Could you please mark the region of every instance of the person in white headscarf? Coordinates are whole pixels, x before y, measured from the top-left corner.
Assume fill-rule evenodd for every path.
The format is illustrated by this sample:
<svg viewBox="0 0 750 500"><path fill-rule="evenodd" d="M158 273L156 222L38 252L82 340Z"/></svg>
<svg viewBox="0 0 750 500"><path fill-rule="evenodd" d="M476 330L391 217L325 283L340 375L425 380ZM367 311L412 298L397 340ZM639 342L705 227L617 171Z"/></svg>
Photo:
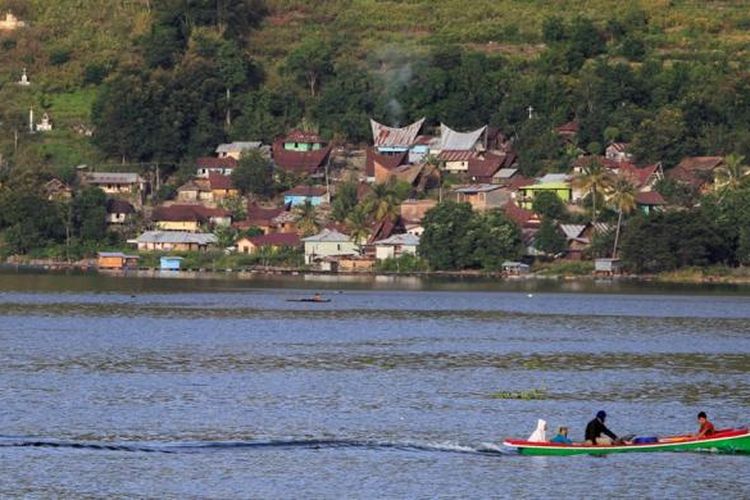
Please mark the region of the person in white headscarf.
<svg viewBox="0 0 750 500"><path fill-rule="evenodd" d="M546 435L547 425L545 420L539 419L537 423L537 427L535 430L527 440L529 442L546 442L547 440Z"/></svg>

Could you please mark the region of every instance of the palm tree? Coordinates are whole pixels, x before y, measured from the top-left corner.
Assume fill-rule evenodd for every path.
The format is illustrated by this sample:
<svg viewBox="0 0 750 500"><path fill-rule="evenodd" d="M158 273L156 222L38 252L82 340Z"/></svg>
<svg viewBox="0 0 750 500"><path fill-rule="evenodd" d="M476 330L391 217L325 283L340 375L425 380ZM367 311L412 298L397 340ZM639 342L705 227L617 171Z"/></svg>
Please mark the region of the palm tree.
<svg viewBox="0 0 750 500"><path fill-rule="evenodd" d="M295 212L298 218L297 227L303 236L310 236L316 234L320 228L317 218L317 214L316 207L307 199L303 204L299 205L295 208Z"/></svg>
<svg viewBox="0 0 750 500"><path fill-rule="evenodd" d="M361 205L357 205L350 213L346 220L347 227L354 242L360 245L367 241L370 234L370 226L365 208Z"/></svg>
<svg viewBox="0 0 750 500"><path fill-rule="evenodd" d="M724 158L723 165L717 168L715 174L715 185L716 189L734 191L740 187L746 177L750 176L750 168L744 163L746 157L733 153Z"/></svg>
<svg viewBox="0 0 750 500"><path fill-rule="evenodd" d="M616 258L623 215L632 212L636 206L636 189L633 183L625 176L616 176L607 193L607 200L612 207L618 212L618 218L613 249L612 258Z"/></svg>
<svg viewBox="0 0 750 500"><path fill-rule="evenodd" d="M605 193L612 185L612 175L611 171L604 167L601 162L596 159L592 159L582 169L581 173L576 176L574 180L574 185L579 188L591 194L592 198L592 222L595 223L597 218L597 198L599 193Z"/></svg>
<svg viewBox="0 0 750 500"><path fill-rule="evenodd" d="M393 221L400 213L400 204L398 199L394 192L392 181L384 184L377 184L373 186L372 192L368 200L368 212L372 215L375 220L381 220L387 217Z"/></svg>

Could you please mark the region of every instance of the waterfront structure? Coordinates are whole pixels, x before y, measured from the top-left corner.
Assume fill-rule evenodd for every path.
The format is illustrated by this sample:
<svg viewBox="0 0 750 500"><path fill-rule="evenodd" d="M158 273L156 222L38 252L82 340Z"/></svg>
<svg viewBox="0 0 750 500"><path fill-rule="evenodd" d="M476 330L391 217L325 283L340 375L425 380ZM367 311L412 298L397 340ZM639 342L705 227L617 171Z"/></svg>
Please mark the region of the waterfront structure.
<svg viewBox="0 0 750 500"><path fill-rule="evenodd" d="M128 243L137 245L138 250L145 251L205 251L214 247L217 243L217 238L214 234L208 233L196 233L180 231L146 231L137 238L128 241Z"/></svg>
<svg viewBox="0 0 750 500"><path fill-rule="evenodd" d="M319 233L313 236L303 238L305 255L305 264L311 264L324 257L348 255L359 255L359 246L348 236L334 229L325 228Z"/></svg>
<svg viewBox="0 0 750 500"><path fill-rule="evenodd" d="M169 255L160 257L160 270L165 271L179 271L181 268L182 262L185 258L178 256L173 256Z"/></svg>
<svg viewBox="0 0 750 500"><path fill-rule="evenodd" d="M258 251L262 248L270 248L276 250L283 248L297 248L301 246L301 240L297 234L293 233L272 233L251 237L244 237L237 240L236 245L238 253L252 254Z"/></svg>
<svg viewBox="0 0 750 500"><path fill-rule="evenodd" d="M119 252L98 252L97 257L97 268L103 270L116 270L137 269L138 266L139 256L133 255L129 255Z"/></svg>
<svg viewBox="0 0 750 500"><path fill-rule="evenodd" d="M382 260L390 258L398 258L405 254L416 255L420 238L413 234L406 233L402 234L396 234L384 239L374 242L375 252L375 259Z"/></svg>

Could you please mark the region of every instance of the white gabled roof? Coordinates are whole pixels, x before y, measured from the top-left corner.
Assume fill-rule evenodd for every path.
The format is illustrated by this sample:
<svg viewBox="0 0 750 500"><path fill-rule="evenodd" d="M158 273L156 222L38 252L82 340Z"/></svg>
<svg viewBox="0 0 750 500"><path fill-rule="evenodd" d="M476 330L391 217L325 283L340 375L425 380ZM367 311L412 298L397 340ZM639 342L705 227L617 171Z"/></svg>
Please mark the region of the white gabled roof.
<svg viewBox="0 0 750 500"><path fill-rule="evenodd" d="M445 124L441 123L440 149L457 151L464 150L472 150L487 128L487 126L468 132L459 132L452 129Z"/></svg>
<svg viewBox="0 0 750 500"><path fill-rule="evenodd" d="M307 237L302 239L303 242L351 242L351 238L347 235L343 234L338 231L325 228L319 233L315 235Z"/></svg>
<svg viewBox="0 0 750 500"><path fill-rule="evenodd" d="M374 242L374 245L391 246L401 245L408 246L418 246L421 239L417 236L409 233L399 234L393 235L388 238Z"/></svg>

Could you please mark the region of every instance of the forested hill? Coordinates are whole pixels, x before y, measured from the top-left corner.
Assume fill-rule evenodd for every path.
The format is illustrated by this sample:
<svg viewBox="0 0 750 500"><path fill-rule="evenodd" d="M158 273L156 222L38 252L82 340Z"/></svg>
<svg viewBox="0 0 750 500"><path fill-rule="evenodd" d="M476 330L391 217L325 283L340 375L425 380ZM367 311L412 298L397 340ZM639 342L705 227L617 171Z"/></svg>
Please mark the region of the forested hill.
<svg viewBox="0 0 750 500"><path fill-rule="evenodd" d="M0 12L11 10L27 26L0 32L0 153L5 166L49 166L65 177L76 164L141 163L177 164L211 151L216 143L228 140L270 139L293 126L309 126L342 143L367 141L369 115L396 124L426 115L431 126L442 120L456 128L492 124L514 137L525 172L562 169L570 157L551 130L572 118L580 124L578 147L596 153L610 140L630 141L640 161L664 161L667 167L685 154L750 154L750 14L745 1L694 1L538 0L406 1L348 0L0 0ZM47 111L55 127L46 133L28 134L28 110L33 106L37 118ZM31 86L16 84L26 67Z"/></svg>

